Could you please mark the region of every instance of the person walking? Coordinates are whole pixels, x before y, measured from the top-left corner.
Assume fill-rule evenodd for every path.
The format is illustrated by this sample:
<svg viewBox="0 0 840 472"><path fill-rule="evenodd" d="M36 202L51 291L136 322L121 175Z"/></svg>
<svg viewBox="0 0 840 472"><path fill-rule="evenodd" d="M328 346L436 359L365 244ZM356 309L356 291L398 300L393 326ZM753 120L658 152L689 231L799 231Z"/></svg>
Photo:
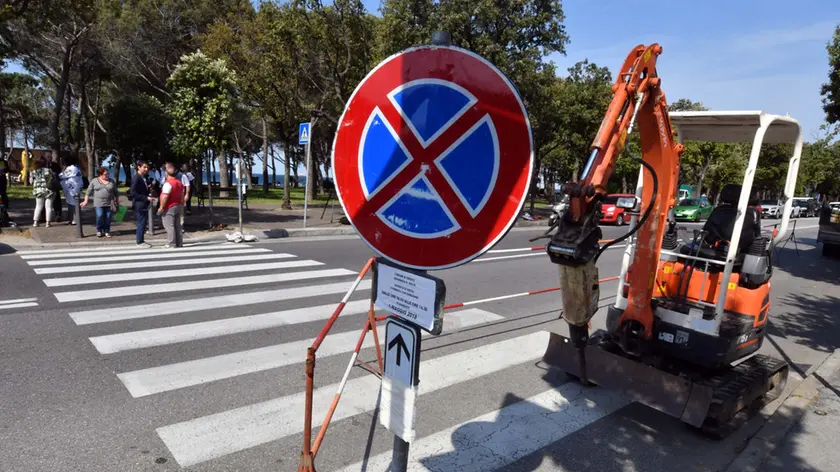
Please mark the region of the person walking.
<svg viewBox="0 0 840 472"><path fill-rule="evenodd" d="M190 207L191 191L191 181L189 177L188 172L184 169L188 169L185 163L181 168L181 170L177 172L177 177L181 182L184 187L184 196L182 205L186 205L186 208L182 208L181 211L180 220L182 229L181 230L182 234L184 232L183 228L185 219L185 214L189 212Z"/></svg>
<svg viewBox="0 0 840 472"><path fill-rule="evenodd" d="M67 204L68 224L72 225L76 224L75 217L75 212L76 196L81 194L83 182L81 171L73 158L67 160L67 167L59 175L60 180Z"/></svg>
<svg viewBox="0 0 840 472"><path fill-rule="evenodd" d="M181 224L180 213L182 209L184 197L184 187L177 175L178 171L173 163L167 162L165 166L167 177L161 191L160 206L157 213L162 216L163 224L167 234L168 242L166 248L183 246L183 235L181 229Z"/></svg>
<svg viewBox="0 0 840 472"><path fill-rule="evenodd" d="M46 209L46 222L45 226L49 228L53 218L53 200L54 194L51 189L52 185L53 174L46 160L41 159L36 162L36 170L30 174L30 178L33 189L33 195L36 201L36 205L33 217L33 227L37 227L43 210Z"/></svg>
<svg viewBox="0 0 840 472"><path fill-rule="evenodd" d="M149 165L144 161L141 160L136 162L136 171L132 179L129 193L132 199L133 207L137 221L136 238L137 247L151 247L144 240L146 229L149 224L148 215L149 208L153 199L150 194L149 186L147 185L146 178L150 169Z"/></svg>
<svg viewBox="0 0 840 472"><path fill-rule="evenodd" d="M116 208L119 204L119 198L117 192L117 186L115 181L110 179L108 169L101 166L98 170L98 177L93 180L88 187L85 198L81 205L83 207L87 206L90 197L93 196L96 218L97 237L103 237L110 238L110 226L112 213L116 211Z"/></svg>

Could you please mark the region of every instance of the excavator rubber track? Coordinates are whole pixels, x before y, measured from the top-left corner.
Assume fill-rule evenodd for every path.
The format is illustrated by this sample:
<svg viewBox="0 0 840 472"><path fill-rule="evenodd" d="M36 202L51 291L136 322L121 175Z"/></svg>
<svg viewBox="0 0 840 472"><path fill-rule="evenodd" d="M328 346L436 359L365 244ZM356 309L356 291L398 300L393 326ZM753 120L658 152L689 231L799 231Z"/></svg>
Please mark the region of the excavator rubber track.
<svg viewBox="0 0 840 472"><path fill-rule="evenodd" d="M730 366L711 372L692 369L688 366L663 368L641 362L612 349L607 349L597 342L590 342L585 348L587 381L607 389L620 392L635 401L677 418L698 429L702 434L716 438L724 437L753 415L756 411L780 395L784 389L788 373L788 363L766 355L755 355L734 366ZM564 371L575 378L580 376L579 351L568 338L552 332L543 362Z"/></svg>
<svg viewBox="0 0 840 472"><path fill-rule="evenodd" d="M782 360L765 355L757 354L715 376L697 381L711 388L713 393L712 400L707 416L701 428L702 433L710 436L720 438L727 436L762 407L780 396L785 387L789 370L788 364Z"/></svg>

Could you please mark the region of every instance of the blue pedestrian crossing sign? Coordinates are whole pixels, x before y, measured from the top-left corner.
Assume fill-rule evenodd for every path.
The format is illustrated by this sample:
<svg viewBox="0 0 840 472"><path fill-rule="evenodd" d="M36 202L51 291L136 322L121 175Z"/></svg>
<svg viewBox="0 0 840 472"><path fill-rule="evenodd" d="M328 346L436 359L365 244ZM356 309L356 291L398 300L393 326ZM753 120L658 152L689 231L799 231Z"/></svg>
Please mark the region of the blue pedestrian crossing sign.
<svg viewBox="0 0 840 472"><path fill-rule="evenodd" d="M304 145L309 144L310 138L310 122L300 123L299 128L299 144Z"/></svg>

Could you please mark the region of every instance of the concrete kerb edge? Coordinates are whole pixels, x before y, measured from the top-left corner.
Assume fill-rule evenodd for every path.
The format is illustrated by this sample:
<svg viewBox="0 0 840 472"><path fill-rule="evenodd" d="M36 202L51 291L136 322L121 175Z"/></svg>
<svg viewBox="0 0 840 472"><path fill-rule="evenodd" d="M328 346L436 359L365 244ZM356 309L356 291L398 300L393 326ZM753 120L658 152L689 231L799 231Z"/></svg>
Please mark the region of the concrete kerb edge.
<svg viewBox="0 0 840 472"><path fill-rule="evenodd" d="M821 384L819 378L825 378L830 376L840 368L840 349L837 349L816 367L809 370L805 379L784 398L774 401L775 407L761 428L749 441L744 449L736 455L726 468L724 472L758 472L765 461L772 454L794 425L798 423L808 407L818 396L818 391Z"/></svg>
<svg viewBox="0 0 840 472"><path fill-rule="evenodd" d="M264 229L243 227L244 234L252 234L260 240L266 240L290 238L301 238L358 235L353 226L344 226L320 228L292 228ZM44 243L36 238L31 237L32 241L21 242L15 241L8 245L22 249L76 247L101 247L130 246L134 245L134 241L112 241L96 240L92 241L86 240L49 243ZM200 242L227 241L226 235L234 231L230 230L209 235L196 237L186 237L184 242ZM527 221L519 221L511 230L512 232L527 231L534 227L547 226L547 220ZM146 239L151 243L166 243L165 239Z"/></svg>

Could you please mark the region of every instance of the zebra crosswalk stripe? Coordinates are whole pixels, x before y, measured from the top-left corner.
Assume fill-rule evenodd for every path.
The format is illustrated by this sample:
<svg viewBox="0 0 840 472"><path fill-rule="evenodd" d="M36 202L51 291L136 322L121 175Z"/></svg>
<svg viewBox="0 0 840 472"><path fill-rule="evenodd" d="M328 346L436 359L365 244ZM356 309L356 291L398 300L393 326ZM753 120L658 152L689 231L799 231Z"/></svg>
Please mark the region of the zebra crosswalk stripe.
<svg viewBox="0 0 840 472"><path fill-rule="evenodd" d="M355 272L344 269L329 269L322 270L252 276L205 280L192 280L179 282L177 286L178 292L183 292L216 288L240 287L248 285L253 285L282 282L298 281L332 277L355 275ZM139 295L155 294L174 289L172 283L162 283L158 284L147 284L122 287L117 290L98 289L62 292L55 292L54 295L58 301L63 303L122 297L126 294Z"/></svg>
<svg viewBox="0 0 840 472"><path fill-rule="evenodd" d="M303 426L301 420L305 398L304 392L156 429L158 434L178 462L185 467L302 432ZM421 361L420 372L427 372L420 384L420 395L426 394L503 370L510 367L538 359L542 356L549 337L548 332L538 332L427 360ZM371 375L348 380L339 407L331 420L336 421L375 410L379 380ZM335 384L316 389L313 396L313 405L328 405L337 388ZM322 407L313 411L313 424L318 425L324 420L326 412ZM237 430L240 434L229 434Z"/></svg>

